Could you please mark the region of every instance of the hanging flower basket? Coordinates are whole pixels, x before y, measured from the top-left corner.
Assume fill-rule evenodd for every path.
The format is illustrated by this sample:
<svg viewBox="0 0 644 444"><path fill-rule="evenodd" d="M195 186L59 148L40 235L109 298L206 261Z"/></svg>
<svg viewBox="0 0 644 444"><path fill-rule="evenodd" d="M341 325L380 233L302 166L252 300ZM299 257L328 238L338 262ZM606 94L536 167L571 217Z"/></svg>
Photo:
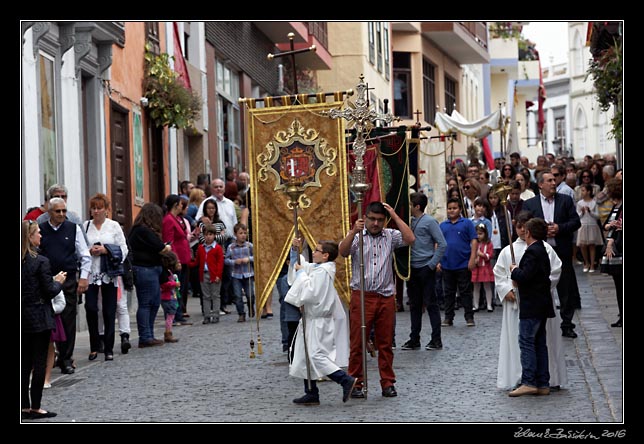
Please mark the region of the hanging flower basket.
<svg viewBox="0 0 644 444"><path fill-rule="evenodd" d="M182 129L194 128L194 122L200 115L202 104L201 96L187 88L181 83L176 72L172 70L169 63L170 57L167 53L157 54L150 53L150 45L146 44L145 60L146 64L146 73L143 86L144 90L144 95L148 100L148 107L150 115L157 127L167 126Z"/></svg>

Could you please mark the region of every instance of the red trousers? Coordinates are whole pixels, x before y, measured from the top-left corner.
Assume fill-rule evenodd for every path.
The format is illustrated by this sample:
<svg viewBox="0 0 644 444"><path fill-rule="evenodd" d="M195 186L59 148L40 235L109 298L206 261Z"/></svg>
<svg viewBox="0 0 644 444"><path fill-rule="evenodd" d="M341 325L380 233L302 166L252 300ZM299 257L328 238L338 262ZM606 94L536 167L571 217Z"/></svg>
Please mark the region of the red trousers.
<svg viewBox="0 0 644 444"><path fill-rule="evenodd" d="M385 297L377 293L365 292L365 317L366 335L368 340L373 325L375 329L375 346L378 351L378 365L380 376L380 383L383 390L396 382L393 367L393 353L392 349L393 333L396 308L395 296ZM349 374L357 378L360 385L363 381L363 372L361 330L360 290L352 290L350 305L350 343Z"/></svg>

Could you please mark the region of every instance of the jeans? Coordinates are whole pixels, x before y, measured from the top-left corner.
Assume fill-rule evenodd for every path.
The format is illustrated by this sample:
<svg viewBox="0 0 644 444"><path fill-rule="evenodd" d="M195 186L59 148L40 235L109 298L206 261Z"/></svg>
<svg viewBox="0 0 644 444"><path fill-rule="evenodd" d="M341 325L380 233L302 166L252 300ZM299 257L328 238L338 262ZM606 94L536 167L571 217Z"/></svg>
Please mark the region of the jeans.
<svg viewBox="0 0 644 444"><path fill-rule="evenodd" d="M250 304L251 310L250 308L249 316L250 316L255 305L255 298L253 277L243 278L239 278L231 277L234 296L234 303L236 307L238 316L245 314L242 290L243 289Z"/></svg>
<svg viewBox="0 0 644 444"><path fill-rule="evenodd" d="M435 290L435 271L428 266L417 268L412 267L409 281L407 283L407 292L409 299L410 308L411 326L410 340L417 343L420 341L420 334L422 327L422 315L423 305L425 305L427 310L432 329L431 338L432 341L441 341L441 322L440 313Z"/></svg>
<svg viewBox="0 0 644 444"><path fill-rule="evenodd" d="M473 286L471 280L471 272L467 268L455 270L447 270L443 269L443 285L445 301L445 320L453 320L454 316L456 294L457 288L460 296L460 302L464 309L464 316L465 320L473 320L474 316L472 305L473 299Z"/></svg>
<svg viewBox="0 0 644 444"><path fill-rule="evenodd" d="M535 318L519 319L519 335L520 357L522 368L521 384L532 387L543 388L549 387L549 381L548 352L546 340L546 319Z"/></svg>
<svg viewBox="0 0 644 444"><path fill-rule="evenodd" d="M135 284L138 303L138 307L136 315L139 337L139 341L144 343L154 340L154 324L156 316L160 306L160 285L159 281L162 270L161 266L146 267L133 265L135 277Z"/></svg>

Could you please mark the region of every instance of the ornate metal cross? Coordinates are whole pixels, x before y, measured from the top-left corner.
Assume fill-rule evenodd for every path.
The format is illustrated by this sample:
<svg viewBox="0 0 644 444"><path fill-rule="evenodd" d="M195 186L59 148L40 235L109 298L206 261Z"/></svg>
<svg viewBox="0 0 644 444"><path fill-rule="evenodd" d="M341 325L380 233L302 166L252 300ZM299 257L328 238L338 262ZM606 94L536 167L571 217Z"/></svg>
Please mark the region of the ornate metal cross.
<svg viewBox="0 0 644 444"><path fill-rule="evenodd" d="M348 102L348 107L343 110L332 109L328 111L329 117L334 118L344 117L356 131L356 139L353 144L353 151L356 157L356 165L353 171L353 181L352 188L357 192L363 192L367 190L370 185L366 181L366 171L364 167L364 155L366 151L366 137L371 129L375 126L375 122L379 120L391 124L394 118L392 114L379 114L371 108L366 96L367 90L367 86L364 81L364 75L360 75L360 81L356 87L357 93L357 98L354 103Z"/></svg>

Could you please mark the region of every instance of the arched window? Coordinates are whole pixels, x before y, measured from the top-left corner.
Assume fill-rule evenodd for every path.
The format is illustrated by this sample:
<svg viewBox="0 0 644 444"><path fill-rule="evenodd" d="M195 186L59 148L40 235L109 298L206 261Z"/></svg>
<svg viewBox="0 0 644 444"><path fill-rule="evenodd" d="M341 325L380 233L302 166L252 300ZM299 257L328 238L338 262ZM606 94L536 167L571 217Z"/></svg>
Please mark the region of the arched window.
<svg viewBox="0 0 644 444"><path fill-rule="evenodd" d="M573 56L573 75L581 75L585 73L583 61L583 57L584 45L578 30L576 30L573 39L573 46L572 50Z"/></svg>
<svg viewBox="0 0 644 444"><path fill-rule="evenodd" d="M594 120L595 131L598 148L598 152L602 154L607 152L608 144L608 134L610 130L608 119L608 112L603 112L601 109L597 108L596 113Z"/></svg>
<svg viewBox="0 0 644 444"><path fill-rule="evenodd" d="M587 153L586 141L587 121L584 111L580 106L575 113L574 124L574 140L575 152L579 155Z"/></svg>

